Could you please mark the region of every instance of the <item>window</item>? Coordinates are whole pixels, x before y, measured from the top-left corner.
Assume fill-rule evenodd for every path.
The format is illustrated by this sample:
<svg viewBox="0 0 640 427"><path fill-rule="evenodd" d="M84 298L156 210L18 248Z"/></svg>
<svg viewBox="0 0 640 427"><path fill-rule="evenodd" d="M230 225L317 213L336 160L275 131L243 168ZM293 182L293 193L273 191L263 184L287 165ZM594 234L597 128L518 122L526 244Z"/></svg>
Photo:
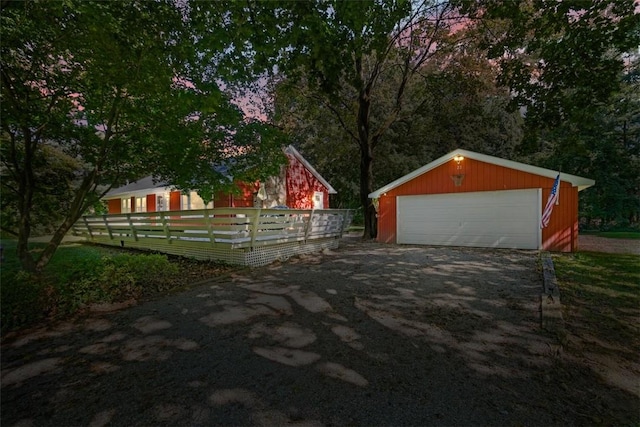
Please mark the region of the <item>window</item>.
<svg viewBox="0 0 640 427"><path fill-rule="evenodd" d="M146 196L144 197L137 197L136 200L135 212L145 212L147 211L146 200Z"/></svg>
<svg viewBox="0 0 640 427"><path fill-rule="evenodd" d="M209 202L209 203L205 205L204 201L197 193L192 191L189 196L190 205L189 209L196 210L198 209L213 208L213 202Z"/></svg>
<svg viewBox="0 0 640 427"><path fill-rule="evenodd" d="M121 200L121 213L130 213L131 211L130 199L128 198L124 198L122 199Z"/></svg>
<svg viewBox="0 0 640 427"><path fill-rule="evenodd" d="M191 208L191 204L190 195L186 194L182 194L181 199L181 210L190 210Z"/></svg>

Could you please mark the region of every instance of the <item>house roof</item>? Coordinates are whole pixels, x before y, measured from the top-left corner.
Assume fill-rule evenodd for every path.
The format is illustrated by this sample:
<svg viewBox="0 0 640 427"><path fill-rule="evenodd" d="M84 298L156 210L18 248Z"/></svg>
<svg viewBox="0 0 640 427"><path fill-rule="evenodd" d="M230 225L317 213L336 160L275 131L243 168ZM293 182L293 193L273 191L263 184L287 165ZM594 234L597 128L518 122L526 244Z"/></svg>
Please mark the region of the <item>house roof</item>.
<svg viewBox="0 0 640 427"><path fill-rule="evenodd" d="M165 182L155 180L153 176L148 176L139 180L125 185L117 188L112 189L103 197L106 199L118 196L124 194L129 194L144 190L160 188L166 188L170 186Z"/></svg>
<svg viewBox="0 0 640 427"><path fill-rule="evenodd" d="M537 175L555 179L558 174L558 171L543 168L518 162L461 149L457 149L449 153L384 186L368 195L369 198L378 198L385 193L417 177L434 169L451 160L458 155L471 159L488 163ZM560 173L562 181L571 183L573 187L578 187L579 192L594 185L595 181L590 179L569 174L564 173Z"/></svg>
<svg viewBox="0 0 640 427"><path fill-rule="evenodd" d="M303 158L301 154L291 145L287 146L284 151L284 153L292 155L305 166L305 168L309 170L315 178L323 184L328 190L329 194L337 194L337 192L311 165L307 160Z"/></svg>
<svg viewBox="0 0 640 427"><path fill-rule="evenodd" d="M111 190L104 196L104 199L112 198L126 194L131 194L139 191L162 188L169 188L170 185L162 181L158 181L151 176L148 176L139 180ZM285 153L293 156L320 182L328 189L329 194L337 194L337 192L311 165L291 144L283 150ZM229 169L227 164L219 164L213 166L215 170L231 179L228 171Z"/></svg>

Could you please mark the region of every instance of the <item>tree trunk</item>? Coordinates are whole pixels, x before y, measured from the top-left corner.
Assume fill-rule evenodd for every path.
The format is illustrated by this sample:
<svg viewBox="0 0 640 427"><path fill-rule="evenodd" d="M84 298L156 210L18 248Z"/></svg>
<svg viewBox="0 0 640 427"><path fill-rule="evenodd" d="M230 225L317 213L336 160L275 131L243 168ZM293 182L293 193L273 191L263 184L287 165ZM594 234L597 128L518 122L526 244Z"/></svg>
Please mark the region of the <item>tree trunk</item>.
<svg viewBox="0 0 640 427"><path fill-rule="evenodd" d="M373 158L369 144L361 144L360 179L360 199L363 210L364 222L364 233L363 238L368 239L375 238L377 234L376 211L371 199L367 196L372 192L372 180L373 182L372 168Z"/></svg>
<svg viewBox="0 0 640 427"><path fill-rule="evenodd" d="M69 211L62 224L57 229L49 242L41 254L35 266L36 271L40 271L46 266L53 256L64 237L74 224L83 214L86 206L86 198L93 187L97 176L97 169L94 168L84 179L82 183L78 189L69 209Z"/></svg>
<svg viewBox="0 0 640 427"><path fill-rule="evenodd" d="M363 210L364 222L364 228L363 239L370 239L375 238L377 233L376 212L371 199L367 196L372 192L373 176L373 150L370 133L370 124L369 120L371 103L370 98L370 94L365 90L361 90L358 101L358 111L357 120L360 154L360 199Z"/></svg>
<svg viewBox="0 0 640 427"><path fill-rule="evenodd" d="M19 224L17 248L17 255L23 270L30 272L35 272L36 268L36 265L32 256L28 248L28 240L30 236L31 227L30 226L30 216L28 212L21 215Z"/></svg>
<svg viewBox="0 0 640 427"><path fill-rule="evenodd" d="M36 143L32 142L32 134L30 129L26 128L23 136L25 145L24 162L24 168L21 172L18 185L19 203L18 211L20 216L18 230L17 255L23 269L29 272L36 272L36 264L33 257L29 251L28 242L31 231L31 217L30 215L33 202L33 197L35 182L32 166L33 153ZM15 145L14 147L12 143L12 154L14 165L17 165ZM15 169L20 170L16 166Z"/></svg>

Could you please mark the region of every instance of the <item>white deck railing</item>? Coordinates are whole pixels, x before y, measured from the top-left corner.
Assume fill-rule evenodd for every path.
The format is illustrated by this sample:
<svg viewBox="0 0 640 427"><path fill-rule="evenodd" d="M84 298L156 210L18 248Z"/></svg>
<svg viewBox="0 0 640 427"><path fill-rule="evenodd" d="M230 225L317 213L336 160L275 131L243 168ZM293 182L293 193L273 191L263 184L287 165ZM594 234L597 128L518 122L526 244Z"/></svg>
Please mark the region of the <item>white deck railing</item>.
<svg viewBox="0 0 640 427"><path fill-rule="evenodd" d="M115 214L82 217L72 228L73 234L95 242L124 246L125 242L145 242L145 246L153 248L154 240L161 246L174 242L203 244L207 243L214 247L234 249L250 248L285 243L307 241L320 238L341 237L351 223L352 213L348 210L312 210L240 208L216 208L200 210Z"/></svg>

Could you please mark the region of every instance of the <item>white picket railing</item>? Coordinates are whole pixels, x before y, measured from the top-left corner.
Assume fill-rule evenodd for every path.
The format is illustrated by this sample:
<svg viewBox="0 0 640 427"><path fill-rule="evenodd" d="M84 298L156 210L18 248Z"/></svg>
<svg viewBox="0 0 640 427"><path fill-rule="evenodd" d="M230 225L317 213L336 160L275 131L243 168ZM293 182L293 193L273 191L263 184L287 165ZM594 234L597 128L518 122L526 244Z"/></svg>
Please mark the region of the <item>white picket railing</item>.
<svg viewBox="0 0 640 427"><path fill-rule="evenodd" d="M216 208L200 210L152 212L85 216L74 225L72 231L75 236L83 236L90 240L98 243L122 246L142 247L161 251L169 244L208 246L228 250L253 248L293 242L307 242L316 239L341 237L351 223L352 211L335 209L315 210L236 208Z"/></svg>

